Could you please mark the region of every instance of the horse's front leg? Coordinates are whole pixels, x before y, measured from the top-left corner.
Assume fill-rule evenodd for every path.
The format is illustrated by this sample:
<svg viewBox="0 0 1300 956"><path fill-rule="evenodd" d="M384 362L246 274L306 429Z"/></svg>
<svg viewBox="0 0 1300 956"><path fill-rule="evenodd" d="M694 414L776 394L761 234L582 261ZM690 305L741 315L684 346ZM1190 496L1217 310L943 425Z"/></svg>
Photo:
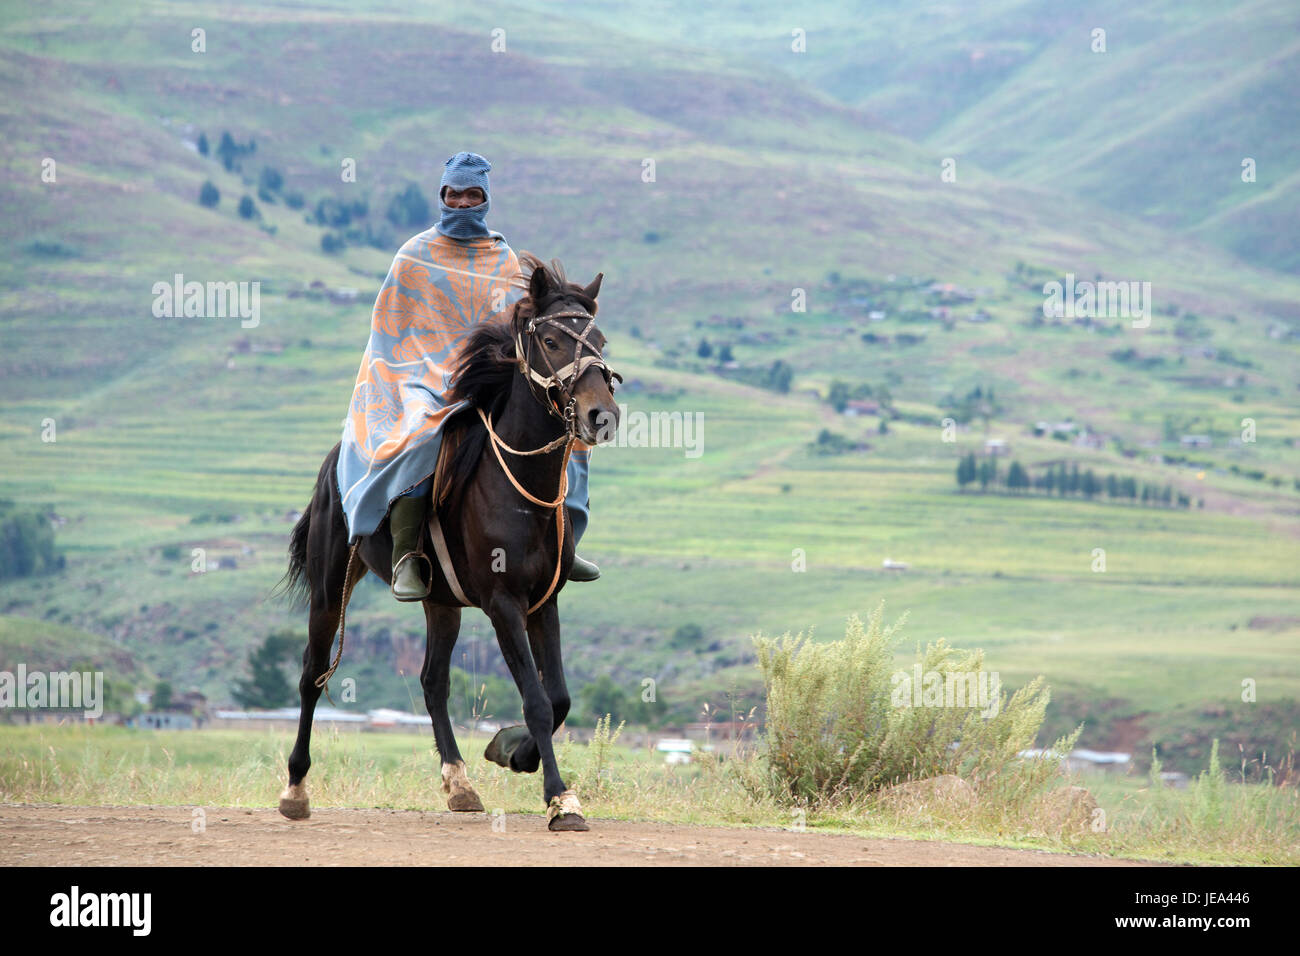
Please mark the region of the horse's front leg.
<svg viewBox="0 0 1300 956"><path fill-rule="evenodd" d="M559 772L551 738L555 727L555 711L539 677L529 645L525 621L525 606L521 599L511 595L497 593L490 601L486 611L494 626L503 655L523 699L525 723L530 737L538 752L543 772L544 798L547 805L551 829L588 829L576 804L576 798L564 783ZM518 750L509 760L510 769L523 770L515 759Z"/></svg>
<svg viewBox="0 0 1300 956"><path fill-rule="evenodd" d="M553 728L558 729L564 722L570 710L571 702L565 678L561 654L559 617L556 600L553 596L545 605L528 618L527 632L533 656L541 673L543 686L552 707ZM540 755L535 739L530 734L519 742L512 755L511 765L522 772L534 772L539 765Z"/></svg>

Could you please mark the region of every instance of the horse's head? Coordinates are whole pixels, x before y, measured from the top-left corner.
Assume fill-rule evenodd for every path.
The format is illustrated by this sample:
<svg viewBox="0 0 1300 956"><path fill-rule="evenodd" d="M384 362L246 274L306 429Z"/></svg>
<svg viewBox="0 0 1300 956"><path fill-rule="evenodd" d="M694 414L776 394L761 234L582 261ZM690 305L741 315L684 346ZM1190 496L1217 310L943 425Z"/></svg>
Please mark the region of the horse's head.
<svg viewBox="0 0 1300 956"><path fill-rule="evenodd" d="M603 353L607 340L596 325L597 299L603 273L585 287L567 281L558 261L548 267L526 252L520 259L532 269L528 282L528 295L515 311L514 322L517 361L531 388L550 412L564 420L571 433L590 445L612 438L619 422L619 411L613 397L613 380L622 378L605 363Z"/></svg>

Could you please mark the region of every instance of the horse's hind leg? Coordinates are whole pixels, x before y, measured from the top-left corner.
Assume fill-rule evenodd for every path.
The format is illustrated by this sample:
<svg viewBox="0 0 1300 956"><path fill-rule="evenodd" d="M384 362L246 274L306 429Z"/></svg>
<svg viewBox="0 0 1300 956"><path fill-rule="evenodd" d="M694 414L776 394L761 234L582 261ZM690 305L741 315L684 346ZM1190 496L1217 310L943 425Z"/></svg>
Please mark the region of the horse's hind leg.
<svg viewBox="0 0 1300 956"><path fill-rule="evenodd" d="M280 813L290 819L305 819L311 814L304 779L311 765L309 749L314 713L322 688L316 686L316 680L328 670L333 639L339 623L348 557L347 545L335 533L328 542L329 554L323 562L326 572L324 581L310 583L310 610L307 646L303 655L303 669L299 686L301 705L300 719L296 740L288 762L288 784L279 798ZM354 562L352 577L353 586L367 570L360 560ZM311 540L309 548L317 543Z"/></svg>
<svg viewBox="0 0 1300 956"><path fill-rule="evenodd" d="M443 792L448 795L448 808L454 811L483 812L484 806L470 783L454 734L448 711L450 661L460 628L461 608L440 606L424 601L427 630L426 652L421 677L426 705L432 721L436 744L442 761L441 775Z"/></svg>

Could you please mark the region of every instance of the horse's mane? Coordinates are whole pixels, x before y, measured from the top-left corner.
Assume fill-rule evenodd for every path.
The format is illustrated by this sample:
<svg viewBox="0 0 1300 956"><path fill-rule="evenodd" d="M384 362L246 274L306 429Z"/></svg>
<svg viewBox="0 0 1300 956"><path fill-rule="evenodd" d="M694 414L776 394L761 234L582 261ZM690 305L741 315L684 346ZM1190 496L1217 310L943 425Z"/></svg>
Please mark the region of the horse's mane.
<svg viewBox="0 0 1300 956"><path fill-rule="evenodd" d="M529 320L561 298L579 304L594 316L597 310L596 302L584 292L583 287L568 280L561 263L555 258L548 265L531 253L521 251L519 258L521 269L510 283L525 294L507 310L505 321L488 321L476 327L466 341L447 397L450 402L465 401L472 409L482 409L490 415L496 416L508 396L517 362L515 334ZM446 492L449 511L458 508L461 495L473 476L486 444L486 431L477 413L457 413L447 424L448 433L460 430L459 440L448 468ZM549 292L536 302L529 291L534 270L546 272Z"/></svg>

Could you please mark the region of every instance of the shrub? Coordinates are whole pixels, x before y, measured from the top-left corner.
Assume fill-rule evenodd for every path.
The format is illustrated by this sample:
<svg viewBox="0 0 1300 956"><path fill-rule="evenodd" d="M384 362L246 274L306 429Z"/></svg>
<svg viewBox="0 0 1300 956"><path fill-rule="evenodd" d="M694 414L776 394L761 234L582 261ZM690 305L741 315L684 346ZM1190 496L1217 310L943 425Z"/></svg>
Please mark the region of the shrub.
<svg viewBox="0 0 1300 956"><path fill-rule="evenodd" d="M216 186L210 181L205 181L200 191L199 200L200 204L208 208L216 207L220 200L220 193Z"/></svg>
<svg viewBox="0 0 1300 956"><path fill-rule="evenodd" d="M815 441L808 446L814 454L825 455L837 455L853 450L853 442L841 434L835 433L823 428L819 433Z"/></svg>
<svg viewBox="0 0 1300 956"><path fill-rule="evenodd" d="M677 650L697 647L703 643L705 635L701 627L693 622L677 627L668 641L671 648Z"/></svg>
<svg viewBox="0 0 1300 956"><path fill-rule="evenodd" d="M250 196L246 195L242 197L238 206L238 214L245 219L251 219L259 215L256 205Z"/></svg>
<svg viewBox="0 0 1300 956"><path fill-rule="evenodd" d="M76 248L56 240L37 239L30 242L24 247L26 251L35 255L51 258L74 258L80 255L80 251Z"/></svg>
<svg viewBox="0 0 1300 956"><path fill-rule="evenodd" d="M1058 762L1050 757L1025 760L1018 755L1032 746L1051 697L1040 676L1007 700L994 674L986 676L987 700L980 700L983 651L960 651L941 640L926 647L915 659L924 677L923 706L915 706L914 671L898 670L892 660L902 620L890 628L882 627L883 604L864 623L856 616L850 618L844 640L817 644L801 635L776 639L754 638L766 691L766 732L761 772L750 785L787 804L834 804L850 801L896 783L951 774L967 779L979 795L1017 805L1043 791L1059 774ZM1071 749L1079 731L1055 744L1058 754ZM976 689L975 700L967 699L966 689Z"/></svg>

